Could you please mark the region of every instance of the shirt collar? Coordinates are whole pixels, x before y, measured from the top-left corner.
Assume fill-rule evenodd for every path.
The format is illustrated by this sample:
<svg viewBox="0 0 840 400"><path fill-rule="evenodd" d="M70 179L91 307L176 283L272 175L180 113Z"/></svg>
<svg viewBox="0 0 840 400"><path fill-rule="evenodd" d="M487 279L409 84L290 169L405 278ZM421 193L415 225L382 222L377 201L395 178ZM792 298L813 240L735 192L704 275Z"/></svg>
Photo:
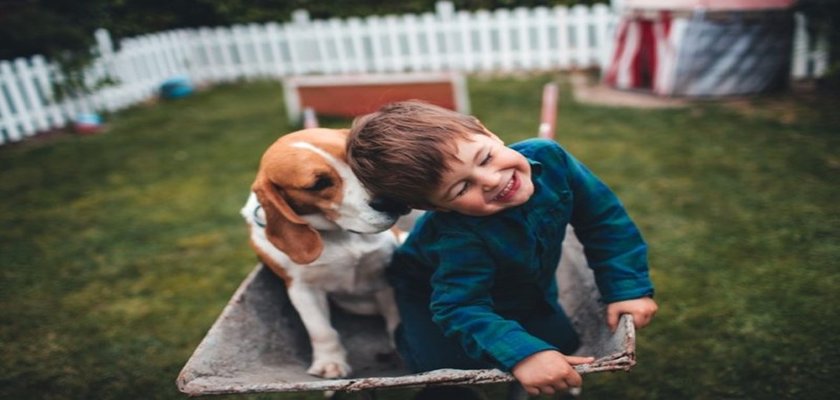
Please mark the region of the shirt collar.
<svg viewBox="0 0 840 400"><path fill-rule="evenodd" d="M541 185L538 182L538 180L543 171L543 167L542 163L531 159L527 157L526 158L530 165L531 169L531 180L533 184L534 188L534 192L532 197L536 196L541 189L540 188Z"/></svg>
<svg viewBox="0 0 840 400"><path fill-rule="evenodd" d="M542 163L538 162L526 157L526 158L529 163L531 167L531 172L532 180L533 180L541 175L543 168Z"/></svg>

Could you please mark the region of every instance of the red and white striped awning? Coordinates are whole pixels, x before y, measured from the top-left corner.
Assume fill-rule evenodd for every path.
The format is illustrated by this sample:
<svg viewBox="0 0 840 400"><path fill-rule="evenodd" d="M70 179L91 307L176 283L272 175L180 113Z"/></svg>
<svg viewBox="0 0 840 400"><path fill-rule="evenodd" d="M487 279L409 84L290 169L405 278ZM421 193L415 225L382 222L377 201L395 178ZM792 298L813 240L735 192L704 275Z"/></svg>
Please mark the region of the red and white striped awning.
<svg viewBox="0 0 840 400"><path fill-rule="evenodd" d="M622 19L617 29L617 35L612 59L604 79L607 84L621 89L637 89L642 88L651 89L656 93L665 94L670 91L671 84L670 73L676 60L676 38L672 33L673 18L670 12L661 11L657 19Z"/></svg>
<svg viewBox="0 0 840 400"><path fill-rule="evenodd" d="M792 7L796 2L796 0L624 0L619 2L619 5L627 9L664 10L690 10L699 9L725 11L735 11L779 9L784 9Z"/></svg>

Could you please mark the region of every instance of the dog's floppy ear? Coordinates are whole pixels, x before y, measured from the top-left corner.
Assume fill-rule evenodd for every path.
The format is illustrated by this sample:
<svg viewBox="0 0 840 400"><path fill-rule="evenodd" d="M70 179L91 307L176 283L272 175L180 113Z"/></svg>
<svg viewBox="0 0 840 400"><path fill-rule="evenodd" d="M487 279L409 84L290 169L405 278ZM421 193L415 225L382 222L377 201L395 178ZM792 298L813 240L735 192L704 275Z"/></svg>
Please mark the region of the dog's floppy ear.
<svg viewBox="0 0 840 400"><path fill-rule="evenodd" d="M288 255L291 260L299 264L307 264L313 261L322 253L323 245L321 238L317 231L293 211L276 187L267 179L259 176L252 187L265 213L266 219L265 231L268 239L273 245Z"/></svg>

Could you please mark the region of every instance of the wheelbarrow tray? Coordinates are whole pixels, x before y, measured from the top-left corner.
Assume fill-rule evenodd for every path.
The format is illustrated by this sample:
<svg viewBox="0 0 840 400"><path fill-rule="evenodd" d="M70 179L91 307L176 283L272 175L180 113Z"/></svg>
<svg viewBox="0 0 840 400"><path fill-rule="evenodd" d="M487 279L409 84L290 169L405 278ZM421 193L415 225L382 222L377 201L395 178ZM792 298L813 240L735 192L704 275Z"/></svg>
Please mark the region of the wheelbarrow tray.
<svg viewBox="0 0 840 400"><path fill-rule="evenodd" d="M414 375L403 367L396 356L388 352L388 340L382 318L351 315L333 307L331 318L348 352L349 362L353 369L351 377L344 379L322 379L305 373L311 361L311 349L306 331L288 298L282 280L259 263L240 286L179 374L176 383L182 392L191 395L267 392L315 391L353 391L377 388L388 388L445 384L482 384L514 381L514 376L496 369L470 370L443 369ZM604 305L600 303L592 272L587 266L580 244L570 229L563 244L563 256L557 274L560 301L580 336L582 345L576 354L597 357L594 362L574 367L581 374L603 371L628 370L635 364L635 332L630 315L622 315L617 331L611 332L605 324Z"/></svg>

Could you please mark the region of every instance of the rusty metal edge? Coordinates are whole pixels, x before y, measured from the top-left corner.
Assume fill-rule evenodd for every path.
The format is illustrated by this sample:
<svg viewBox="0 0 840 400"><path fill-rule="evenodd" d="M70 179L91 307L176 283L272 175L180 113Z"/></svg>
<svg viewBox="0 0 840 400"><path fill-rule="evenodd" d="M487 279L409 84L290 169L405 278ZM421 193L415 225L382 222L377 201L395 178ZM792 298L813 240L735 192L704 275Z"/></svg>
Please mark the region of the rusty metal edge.
<svg viewBox="0 0 840 400"><path fill-rule="evenodd" d="M636 336L634 319L632 315L628 314L625 314L620 317L620 323L624 324L625 328L625 347L624 352L630 360L630 364L627 368L627 371L636 364Z"/></svg>
<svg viewBox="0 0 840 400"><path fill-rule="evenodd" d="M212 377L199 377L179 386L183 392L191 396L218 394L279 392L319 391L337 391L352 392L372 389L387 388L415 387L433 385L481 384L511 382L516 379L510 374L496 369L469 370L442 369L420 374L415 374L396 377L382 377L332 380L292 383L251 384L247 385L238 384L222 385L212 382ZM584 374L597 372L629 370L635 363L632 357L625 355L578 366L574 367L579 373Z"/></svg>

